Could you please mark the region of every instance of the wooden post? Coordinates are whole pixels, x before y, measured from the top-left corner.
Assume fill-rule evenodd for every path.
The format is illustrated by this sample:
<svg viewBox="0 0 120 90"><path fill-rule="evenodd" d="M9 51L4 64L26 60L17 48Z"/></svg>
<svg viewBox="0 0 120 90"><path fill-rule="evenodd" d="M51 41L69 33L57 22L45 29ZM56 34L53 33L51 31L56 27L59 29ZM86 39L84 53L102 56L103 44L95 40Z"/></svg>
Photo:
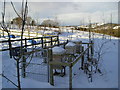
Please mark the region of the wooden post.
<svg viewBox="0 0 120 90"><path fill-rule="evenodd" d="M10 37L10 35L8 40L9 46L9 53L11 59L12 57L12 45Z"/></svg>
<svg viewBox="0 0 120 90"><path fill-rule="evenodd" d="M59 47L59 36L57 36L58 45Z"/></svg>
<svg viewBox="0 0 120 90"><path fill-rule="evenodd" d="M87 44L88 52L87 53L87 57L89 61L89 44Z"/></svg>
<svg viewBox="0 0 120 90"><path fill-rule="evenodd" d="M52 40L52 36L51 39L51 47L53 45Z"/></svg>
<svg viewBox="0 0 120 90"><path fill-rule="evenodd" d="M22 64L21 62L22 66L22 69L21 70L23 79L24 78L26 77L26 59L24 55L22 57ZM24 53L24 52L23 51L23 53Z"/></svg>
<svg viewBox="0 0 120 90"><path fill-rule="evenodd" d="M84 54L82 57L81 67L82 71L84 69L83 64L84 66ZM84 50L84 46L82 46L82 53Z"/></svg>
<svg viewBox="0 0 120 90"><path fill-rule="evenodd" d="M54 66L50 65L50 84L53 85L54 85L54 80L53 71L53 67ZM52 61L52 49L48 49L48 55L49 59L48 62Z"/></svg>
<svg viewBox="0 0 120 90"><path fill-rule="evenodd" d="M25 37L25 46L27 49L27 41Z"/></svg>
<svg viewBox="0 0 120 90"><path fill-rule="evenodd" d="M68 38L67 40L67 44L69 42Z"/></svg>
<svg viewBox="0 0 120 90"><path fill-rule="evenodd" d="M92 58L94 54L94 46L93 45L95 44L92 44L91 49L91 54ZM92 43L93 43L92 39L91 42Z"/></svg>
<svg viewBox="0 0 120 90"><path fill-rule="evenodd" d="M44 61L42 62L47 63L47 50L45 48L43 51L43 57Z"/></svg>
<svg viewBox="0 0 120 90"><path fill-rule="evenodd" d="M41 37L42 49L44 46L43 37Z"/></svg>
<svg viewBox="0 0 120 90"><path fill-rule="evenodd" d="M50 77L49 79L50 75L49 77L50 74L48 73L50 73L49 68L50 70L49 65L51 54L51 50L49 49L47 49L47 54L48 52L47 57L47 62L48 60L47 64L48 74L48 84L49 82Z"/></svg>
<svg viewBox="0 0 120 90"><path fill-rule="evenodd" d="M69 67L69 90L72 90L72 63Z"/></svg>

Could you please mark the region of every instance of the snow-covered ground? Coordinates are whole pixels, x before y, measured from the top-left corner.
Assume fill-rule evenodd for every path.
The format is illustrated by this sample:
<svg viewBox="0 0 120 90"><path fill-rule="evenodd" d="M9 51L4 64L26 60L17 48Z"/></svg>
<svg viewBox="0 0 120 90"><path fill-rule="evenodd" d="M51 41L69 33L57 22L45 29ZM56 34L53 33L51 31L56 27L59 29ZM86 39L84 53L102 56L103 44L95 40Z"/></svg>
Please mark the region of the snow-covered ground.
<svg viewBox="0 0 120 90"><path fill-rule="evenodd" d="M98 52L101 45L103 45L102 52L102 58L101 58L99 67L101 70L103 74L102 76L98 73L94 74L93 77L93 82L91 83L89 83L86 74L84 74L82 70L79 70L80 64L81 63L77 63L73 68L73 88L118 88L118 38L114 37L110 37L112 38L110 42L109 38L110 38L107 34L106 37L105 35L106 39L102 39L103 36L100 34L93 34L95 35L91 37L95 39L93 39L95 44L94 43L95 51ZM44 78L40 75L31 77L21 78L21 84L22 88L68 88L69 86L69 71L68 66L66 70L66 75L63 77L58 76L54 76L54 80L55 85L53 86L50 85L47 81L48 80L42 80L39 78L43 78L43 79L47 78L47 76L44 76ZM1 55L0 60L1 64L0 62L0 70L2 70L4 74L5 75L10 79L17 84L16 71L16 65L15 60L9 58L9 52L7 51L3 51L5 52L0 52ZM64 30L60 36L60 40L63 41L68 39L69 40L79 39L80 40L83 42L88 42L88 32L79 31L69 32L68 32ZM15 86L9 82L4 78L2 78L2 81L0 80L0 84L2 83L0 86L1 89L1 86L4 88L15 88ZM34 58L32 59L36 60L36 62L40 64L42 60L43 59L39 56ZM39 71L42 68L40 67L34 69ZM97 57L97 53L96 52L94 57ZM47 66L43 64L43 68ZM106 42L104 45L102 44L105 42ZM45 70L47 69L42 69ZM1 75L0 78L1 79Z"/></svg>

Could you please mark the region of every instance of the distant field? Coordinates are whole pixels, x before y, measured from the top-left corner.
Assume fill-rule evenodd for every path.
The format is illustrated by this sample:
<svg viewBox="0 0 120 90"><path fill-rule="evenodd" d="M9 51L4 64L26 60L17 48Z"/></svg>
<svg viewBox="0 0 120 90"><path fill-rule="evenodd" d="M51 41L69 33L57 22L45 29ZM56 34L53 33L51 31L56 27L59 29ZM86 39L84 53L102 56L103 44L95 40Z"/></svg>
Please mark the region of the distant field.
<svg viewBox="0 0 120 90"><path fill-rule="evenodd" d="M110 35L116 37L120 37L120 30L118 29L116 29L112 30L109 29L105 30L91 30L91 32L99 33L107 35ZM86 30L80 29L81 31L85 31L89 32L89 30Z"/></svg>

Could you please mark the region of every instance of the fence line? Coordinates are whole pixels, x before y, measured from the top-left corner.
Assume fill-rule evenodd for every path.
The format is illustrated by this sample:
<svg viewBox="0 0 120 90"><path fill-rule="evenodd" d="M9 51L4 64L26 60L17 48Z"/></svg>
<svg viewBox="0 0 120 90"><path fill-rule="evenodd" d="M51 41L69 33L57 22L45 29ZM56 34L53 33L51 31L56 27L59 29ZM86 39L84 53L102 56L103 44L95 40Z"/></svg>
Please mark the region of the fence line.
<svg viewBox="0 0 120 90"><path fill-rule="evenodd" d="M44 37L30 38L26 38L21 40L25 42L25 45L22 46L23 47L33 46L37 45L41 45L42 47L43 48L47 46L44 46L48 43L51 43L51 46L48 47L51 47L55 41L56 42L58 43L55 45L59 45L59 36L44 36ZM35 39L39 40L39 38L41 42L37 43L34 43L29 45L27 44L27 40L34 40ZM9 43L9 40L3 40L5 41L0 41L0 43ZM18 39L14 40L10 40L10 42L22 41L20 40L22 39ZM11 49L9 48L5 48L7 49L0 49L0 51L6 51ZM13 49L18 48L22 47L21 46L16 47L18 46L14 47L11 48ZM48 40L49 40L49 41L48 42Z"/></svg>

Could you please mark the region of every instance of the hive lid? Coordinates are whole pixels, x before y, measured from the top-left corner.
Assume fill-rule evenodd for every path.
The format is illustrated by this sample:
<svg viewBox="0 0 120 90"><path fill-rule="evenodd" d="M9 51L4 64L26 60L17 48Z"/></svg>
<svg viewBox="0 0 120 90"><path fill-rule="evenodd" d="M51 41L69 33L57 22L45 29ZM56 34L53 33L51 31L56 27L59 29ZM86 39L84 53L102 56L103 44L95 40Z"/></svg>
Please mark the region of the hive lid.
<svg viewBox="0 0 120 90"><path fill-rule="evenodd" d="M70 42L66 44L66 47L70 47L71 46L72 47L76 45L75 43L71 42Z"/></svg>
<svg viewBox="0 0 120 90"><path fill-rule="evenodd" d="M61 47L55 46L57 47L52 48L52 50L53 54L61 55L65 53L65 49Z"/></svg>

